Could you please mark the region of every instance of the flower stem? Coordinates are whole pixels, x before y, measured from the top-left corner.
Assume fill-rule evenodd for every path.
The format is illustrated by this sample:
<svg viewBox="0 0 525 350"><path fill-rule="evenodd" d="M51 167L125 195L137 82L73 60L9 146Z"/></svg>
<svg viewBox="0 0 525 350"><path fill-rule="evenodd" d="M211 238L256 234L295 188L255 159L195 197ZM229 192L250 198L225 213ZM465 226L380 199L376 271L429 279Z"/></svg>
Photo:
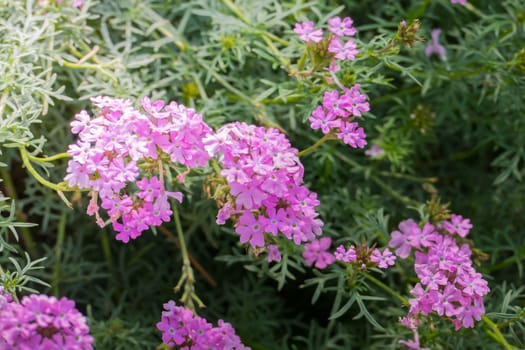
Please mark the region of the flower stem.
<svg viewBox="0 0 525 350"><path fill-rule="evenodd" d="M370 281L379 287L383 289L383 290L397 299L405 306L408 306L409 304L407 299L398 293L382 282L374 277L367 273L364 273L363 276Z"/></svg>
<svg viewBox="0 0 525 350"><path fill-rule="evenodd" d="M65 236L65 230L67 215L67 211L63 210L60 217L58 226L57 231L57 240L55 246L53 273L52 294L57 297L59 296L59 287L61 275L61 268L60 263Z"/></svg>
<svg viewBox="0 0 525 350"><path fill-rule="evenodd" d="M36 157L28 153L28 155L27 153L29 159L34 162L39 162L41 163L50 162L61 159L68 158L72 158L70 157L72 156L65 152L48 157Z"/></svg>
<svg viewBox="0 0 525 350"><path fill-rule="evenodd" d="M519 348L517 347L512 345L507 342L503 335L500 331L497 324L496 324L485 315L482 315L481 318L483 321L491 330L487 330L486 333L497 342L503 346L506 350L516 350Z"/></svg>
<svg viewBox="0 0 525 350"><path fill-rule="evenodd" d="M325 142L329 140L333 140L337 138L333 135L329 133L330 134L326 134L320 139L315 143L307 148L299 152L298 155L300 157L304 156L312 152L320 146Z"/></svg>
<svg viewBox="0 0 525 350"><path fill-rule="evenodd" d="M199 307L204 307L204 304L194 292L195 279L186 245L179 214L178 211L177 204L172 201L172 205L173 213L177 235L180 244L180 248L182 256L182 276L173 290L177 293L183 285L184 287L183 294L180 300L185 306L195 312L195 307L194 300Z"/></svg>
<svg viewBox="0 0 525 350"><path fill-rule="evenodd" d="M43 185L57 191L65 191L72 190L67 187L62 185L62 186L53 183L43 178L35 169L31 163L29 158L29 154L24 146L20 146L19 151L24 165L28 171L32 174L35 179Z"/></svg>

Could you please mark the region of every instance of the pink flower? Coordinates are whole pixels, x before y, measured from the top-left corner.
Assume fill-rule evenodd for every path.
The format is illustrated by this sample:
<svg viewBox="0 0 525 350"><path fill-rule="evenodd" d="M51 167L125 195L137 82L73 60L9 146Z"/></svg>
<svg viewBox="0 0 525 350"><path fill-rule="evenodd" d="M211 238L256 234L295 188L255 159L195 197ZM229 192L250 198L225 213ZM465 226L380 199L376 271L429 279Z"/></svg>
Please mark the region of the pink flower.
<svg viewBox="0 0 525 350"><path fill-rule="evenodd" d="M265 246L264 234L276 236L280 234L298 244L311 240L321 233L322 221L318 219L318 214L315 209L319 204L316 195L302 185L304 169L297 155L298 151L292 147L287 138L275 129L267 129L237 122L225 125L217 131L216 136L207 140L207 145L216 157L222 169L220 173L227 182L229 191L227 203L222 203L217 219L218 224L224 224L228 218L241 219L235 228L243 243L248 243L256 248ZM256 217L261 227L260 232L249 228ZM251 232L257 232L254 237Z"/></svg>
<svg viewBox="0 0 525 350"><path fill-rule="evenodd" d="M249 242L252 246L259 247L264 247L265 243L264 244L263 228L265 225L265 218L263 217L255 218L253 214L249 211L245 211L239 220L239 223L236 227L236 232L239 233L241 243Z"/></svg>
<svg viewBox="0 0 525 350"><path fill-rule="evenodd" d="M323 237L318 240L314 240L310 243L305 244L304 251L302 255L308 265L315 264L315 267L319 269L323 269L330 265L335 261L335 257L330 253L329 254L328 250L331 244L331 238L327 237Z"/></svg>
<svg viewBox="0 0 525 350"><path fill-rule="evenodd" d="M351 38L346 43L342 43L339 37L334 37L330 42L328 49L328 51L335 54L335 58L342 60L355 60L356 56L359 52L356 44Z"/></svg>
<svg viewBox="0 0 525 350"><path fill-rule="evenodd" d="M374 144L371 148L365 151L365 155L369 156L370 157L380 157L385 154L385 152L378 144Z"/></svg>
<svg viewBox="0 0 525 350"><path fill-rule="evenodd" d="M340 17L336 16L328 19L328 29L337 36L352 36L356 34L357 30L353 26L353 20L349 17L345 17L342 21Z"/></svg>
<svg viewBox="0 0 525 350"><path fill-rule="evenodd" d="M359 127L359 124L355 122L349 123L344 121L340 127L340 132L336 134L338 138L343 140L344 143L354 148L361 148L365 147L367 143L366 140L366 135L364 132L363 128Z"/></svg>
<svg viewBox="0 0 525 350"><path fill-rule="evenodd" d="M397 256L403 259L407 258L410 254L412 248L420 248L419 235L420 231L419 227L415 221L411 219L403 221L399 224L399 231L395 231L391 233L391 239L388 245L393 248L397 248L395 252Z"/></svg>
<svg viewBox="0 0 525 350"><path fill-rule="evenodd" d="M466 237L472 228L473 226L468 218L464 218L460 215L452 214L450 220L443 223L443 227L451 234L457 234L462 237Z"/></svg>
<svg viewBox="0 0 525 350"><path fill-rule="evenodd" d="M0 319L0 345L7 345L1 349L70 349L93 350L93 337L90 336L86 318L76 309L74 301L64 298L58 299L52 296L34 295L25 296L19 304L9 299L1 306Z"/></svg>
<svg viewBox="0 0 525 350"><path fill-rule="evenodd" d="M295 33L298 34L300 39L306 42L310 42L311 41L317 43L321 41L323 36L323 32L322 29L313 30L314 25L314 21L304 21L306 22L296 23L294 30Z"/></svg>
<svg viewBox="0 0 525 350"><path fill-rule="evenodd" d="M426 47L425 52L425 56L429 57L434 54L438 55L442 60L446 60L446 51L445 47L440 44L439 43L439 37L441 33L441 29L438 28L433 30L431 34L432 40L431 44Z"/></svg>
<svg viewBox="0 0 525 350"><path fill-rule="evenodd" d="M341 245L337 247L334 255L336 260L341 261L346 263L355 262L357 259L355 248L352 246L347 249L342 245Z"/></svg>
<svg viewBox="0 0 525 350"><path fill-rule="evenodd" d="M267 258L270 263L272 261L279 262L281 261L281 254L278 247L275 245L270 245L266 248L268 249L268 254Z"/></svg>
<svg viewBox="0 0 525 350"><path fill-rule="evenodd" d="M167 303L165 303L160 322L157 323L157 327L162 333L162 337L163 343L167 344L169 348L184 349L223 349L250 350L250 348L243 345L240 339L236 334L232 325L222 320L217 321L219 326L215 327L206 320L196 315L194 315L192 311L177 305L171 300ZM191 348L187 346L191 344Z"/></svg>
<svg viewBox="0 0 525 350"><path fill-rule="evenodd" d="M376 263L378 267L382 269L386 269L390 266L392 266L395 264L396 256L392 254L392 252L387 248L385 248L383 252L382 252L377 248L372 251L372 253L370 257L370 261Z"/></svg>
<svg viewBox="0 0 525 350"><path fill-rule="evenodd" d="M466 0L451 0L451 3L454 4L458 3L462 5L465 5L466 4Z"/></svg>

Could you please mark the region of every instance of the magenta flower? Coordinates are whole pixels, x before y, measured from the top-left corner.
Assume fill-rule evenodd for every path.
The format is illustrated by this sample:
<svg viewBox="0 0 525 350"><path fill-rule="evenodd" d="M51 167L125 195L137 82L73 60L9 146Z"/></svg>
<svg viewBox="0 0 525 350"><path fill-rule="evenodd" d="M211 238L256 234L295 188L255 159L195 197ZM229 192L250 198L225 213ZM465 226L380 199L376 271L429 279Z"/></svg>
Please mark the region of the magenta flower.
<svg viewBox="0 0 525 350"><path fill-rule="evenodd" d="M352 36L356 34L357 30L353 26L353 21L350 17L346 17L343 19L337 16L328 19L328 29L337 36Z"/></svg>
<svg viewBox="0 0 525 350"><path fill-rule="evenodd" d="M254 216L250 211L245 211L239 220L239 223L236 228L236 232L239 233L241 243L245 243L249 242L252 246L257 247L264 247L265 245L263 231L265 225L263 216L256 218Z"/></svg>
<svg viewBox="0 0 525 350"><path fill-rule="evenodd" d="M69 161L65 181L71 186L91 190L91 199L87 214L95 216L98 224L103 226L104 221L100 215L98 201L102 202L101 207L107 211L113 227L118 233L116 238L124 242L134 239L151 226L156 226L170 220L169 197L182 202L182 193L166 191L161 169L151 161L161 158L173 162L172 166L191 168L205 166L210 157L202 141L213 133L211 129L194 110L173 102L166 105L164 101L152 101L146 96L142 101L143 112L134 108L130 100L99 96L91 99L93 105L98 108L92 118L85 110L78 113L71 125L72 132L78 134L78 141L69 147L68 153L73 157ZM174 177L183 180L184 176Z"/></svg>
<svg viewBox="0 0 525 350"><path fill-rule="evenodd" d="M170 300L169 302L164 304L164 311L162 311L161 321L157 323L157 327L162 333L162 337L163 343L167 344L170 349L223 349L250 350L250 348L243 345L240 339L236 334L232 325L222 320L217 321L219 326L215 327L205 319L193 314L191 310L176 305L175 302Z"/></svg>
<svg viewBox="0 0 525 350"><path fill-rule="evenodd" d="M336 248L335 254L334 252L335 258L336 260L341 261L347 263L354 262L357 260L356 251L354 247L352 246L347 249L342 245L341 245Z"/></svg>
<svg viewBox="0 0 525 350"><path fill-rule="evenodd" d="M385 152L378 144L374 144L371 148L365 151L365 155L369 156L370 157L380 157L384 155L385 153Z"/></svg>
<svg viewBox="0 0 525 350"><path fill-rule="evenodd" d="M294 30L295 33L298 34L300 39L306 42L313 42L317 43L321 41L323 36L323 32L322 29L313 30L314 25L314 21L304 21L306 22L296 23Z"/></svg>
<svg viewBox="0 0 525 350"><path fill-rule="evenodd" d="M425 50L425 54L428 58L429 57L434 54L438 55L442 60L446 60L446 51L445 47L440 44L439 43L439 37L441 33L441 29L438 28L433 30L432 31L431 35L432 39L431 44L426 47Z"/></svg>
<svg viewBox="0 0 525 350"><path fill-rule="evenodd" d="M208 137L205 141L208 152L216 157L222 169L220 173L227 182L229 191L226 202L219 203L218 223L222 224L228 219L232 219L243 243L248 243L255 247L264 247L265 243L264 235L276 236L280 234L298 244L311 240L321 234L322 221L317 218L318 214L315 209L319 204L316 194L309 191L302 183L304 169L297 155L298 151L292 147L287 138L276 129L267 129L237 122L225 125L217 131L216 135Z"/></svg>
<svg viewBox="0 0 525 350"><path fill-rule="evenodd" d="M50 296L33 294L24 297L20 303L9 301L3 305L0 315L0 345L8 345L4 349L46 349L93 350L93 337L90 336L86 318L76 309L75 302L64 297L60 299Z"/></svg>
<svg viewBox="0 0 525 350"><path fill-rule="evenodd" d="M458 3L462 5L466 5L466 0L451 0L452 5L453 4L457 4Z"/></svg>
<svg viewBox="0 0 525 350"><path fill-rule="evenodd" d="M338 138L342 139L344 143L354 148L363 148L367 145L366 139L366 135L364 132L363 128L361 128L357 122L348 123L344 121L340 127L340 131L336 134Z"/></svg>
<svg viewBox="0 0 525 350"><path fill-rule="evenodd" d="M377 264L378 267L382 269L386 269L390 266L392 266L395 264L396 256L392 254L392 252L387 248L385 248L383 252L376 248L372 252L370 256L370 261Z"/></svg>
<svg viewBox="0 0 525 350"><path fill-rule="evenodd" d="M331 238L327 237L323 237L318 240L316 239L311 242L304 245L304 251L302 255L308 265L316 264L314 266L319 269L323 269L335 262L335 258L328 250L331 244Z"/></svg>
<svg viewBox="0 0 525 350"><path fill-rule="evenodd" d="M321 106L318 106L312 113L309 119L311 128L315 130L320 129L324 134L328 134L333 128L337 128L340 122L336 117L336 113L325 113L325 109Z"/></svg>
<svg viewBox="0 0 525 350"><path fill-rule="evenodd" d="M470 223L470 219L466 218L465 219L460 215L452 214L450 220L443 223L443 227L451 234L457 234L462 237L466 237L472 228L474 226Z"/></svg>
<svg viewBox="0 0 525 350"><path fill-rule="evenodd" d="M266 248L268 249L268 254L267 258L270 263L272 261L279 262L281 261L281 254L278 247L275 245L270 245Z"/></svg>
<svg viewBox="0 0 525 350"><path fill-rule="evenodd" d="M420 249L419 237L420 229L417 223L414 220L410 219L404 221L399 224L399 231L395 231L391 233L391 239L388 245L393 248L397 248L395 252L397 256L403 259L407 258L410 254L412 248Z"/></svg>
<svg viewBox="0 0 525 350"><path fill-rule="evenodd" d="M350 39L343 44L339 37L334 37L330 42L328 47L328 51L335 54L334 57L341 60L349 60L354 61L359 51L357 50L357 46L354 40Z"/></svg>

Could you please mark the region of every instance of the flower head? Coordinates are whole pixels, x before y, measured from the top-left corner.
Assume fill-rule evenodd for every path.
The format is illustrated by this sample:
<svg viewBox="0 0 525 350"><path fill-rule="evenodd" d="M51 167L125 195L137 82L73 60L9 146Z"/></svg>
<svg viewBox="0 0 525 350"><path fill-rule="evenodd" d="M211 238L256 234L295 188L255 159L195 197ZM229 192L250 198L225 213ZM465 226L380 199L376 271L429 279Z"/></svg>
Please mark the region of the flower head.
<svg viewBox="0 0 525 350"><path fill-rule="evenodd" d="M440 44L439 43L439 37L441 33L441 29L438 28L433 30L431 34L432 40L431 44L426 47L425 52L425 56L429 57L434 54L439 56L442 60L446 60L446 51L445 47Z"/></svg>

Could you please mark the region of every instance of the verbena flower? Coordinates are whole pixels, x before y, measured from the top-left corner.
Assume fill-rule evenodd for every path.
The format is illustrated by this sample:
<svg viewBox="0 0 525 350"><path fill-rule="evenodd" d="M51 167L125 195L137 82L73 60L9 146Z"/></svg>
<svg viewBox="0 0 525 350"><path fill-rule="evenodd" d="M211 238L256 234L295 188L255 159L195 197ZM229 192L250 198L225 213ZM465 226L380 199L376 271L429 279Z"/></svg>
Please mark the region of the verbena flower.
<svg viewBox="0 0 525 350"><path fill-rule="evenodd" d="M385 152L378 144L374 144L371 148L365 151L365 155L373 158L374 157L380 157L384 155L385 153Z"/></svg>
<svg viewBox="0 0 525 350"><path fill-rule="evenodd" d="M425 54L428 58L429 57L434 54L439 56L442 60L446 60L446 50L444 46L440 44L439 43L439 37L441 33L441 29L437 28L437 29L432 30L431 34L432 40L431 39L431 44L426 47L425 50Z"/></svg>
<svg viewBox="0 0 525 350"><path fill-rule="evenodd" d="M209 135L205 141L207 150L215 157L221 166L220 175L226 186L215 197L220 208L217 217L217 224L224 224L229 218L233 221L241 242L246 243L255 248L260 248L274 245L269 259L274 260L279 256L274 244L279 236L299 244L312 240L321 233L322 223L315 208L319 205L316 194L308 190L302 183L304 169L297 155L297 149L293 148L287 138L276 129L253 126L245 123L236 122L224 126L217 131L215 135Z"/></svg>
<svg viewBox="0 0 525 350"><path fill-rule="evenodd" d="M235 334L235 330L229 323L219 320L216 328L205 319L195 315L192 311L177 305L171 300L164 304L164 310L162 313L161 321L157 323L157 327L162 333L162 341L169 346L169 349L206 350L210 349L225 350L249 350L250 348L243 345L239 337Z"/></svg>
<svg viewBox="0 0 525 350"><path fill-rule="evenodd" d="M320 29L314 30L314 21L306 21L301 23L296 23L294 30L295 33L298 34L300 39L306 42L313 42L317 43L321 41L323 36L323 31Z"/></svg>
<svg viewBox="0 0 525 350"><path fill-rule="evenodd" d="M468 244L458 242L452 235L456 234L464 238L472 227L470 220L458 215L452 214L451 220L439 225L437 229L429 223L425 223L422 228L412 219L404 221L399 224L400 231L394 231L389 245L396 249L396 254L401 258L407 258L414 248L415 258L414 268L419 281L411 291L412 297L409 301L410 307L407 318L417 319L422 315L427 315L433 312L448 319L454 324L456 329L474 327L474 320L480 320L485 311L483 303L483 296L489 292L488 284L481 274L475 271L471 258L472 252Z"/></svg>
<svg viewBox="0 0 525 350"><path fill-rule="evenodd" d="M163 167L170 164L174 167L190 169L205 166L210 157L204 148L203 139L213 133L211 129L194 110L173 102L166 105L163 100L153 102L146 96L142 101L143 111L134 108L130 100L101 96L90 99L97 108L92 118L87 111L79 111L71 125L72 132L78 135L78 141L70 146L68 152L72 157L69 162L65 179L70 186L90 190L91 199L87 214L96 216L98 225L104 226L104 222L99 213L100 207L106 210L113 228L117 232L116 239L126 243L131 239L135 239L151 226L157 226L170 220L171 213L169 198L182 202L182 193L168 191L164 183ZM184 176L175 178L183 181Z"/></svg>
<svg viewBox="0 0 525 350"><path fill-rule="evenodd" d="M331 237L323 237L318 240L316 239L309 243L305 244L303 253L302 255L308 265L313 265L319 269L323 269L335 262L335 256L328 251L330 247L331 243Z"/></svg>
<svg viewBox="0 0 525 350"><path fill-rule="evenodd" d="M72 350L86 350L93 349L93 338L89 334L86 318L75 308L75 302L64 297L59 299L52 296L40 295L30 295L24 297L20 303L11 301L3 305L0 309L0 349L32 349L53 350L57 349Z"/></svg>
<svg viewBox="0 0 525 350"><path fill-rule="evenodd" d="M322 106L318 106L312 113L309 118L311 128L315 130L320 129L325 134L333 133L346 144L354 148L363 148L367 143L364 131L355 120L355 118L361 117L363 112L368 112L370 108L366 95L360 93L360 85L356 84L351 88L346 90L340 96L338 90L334 90L325 92Z"/></svg>

